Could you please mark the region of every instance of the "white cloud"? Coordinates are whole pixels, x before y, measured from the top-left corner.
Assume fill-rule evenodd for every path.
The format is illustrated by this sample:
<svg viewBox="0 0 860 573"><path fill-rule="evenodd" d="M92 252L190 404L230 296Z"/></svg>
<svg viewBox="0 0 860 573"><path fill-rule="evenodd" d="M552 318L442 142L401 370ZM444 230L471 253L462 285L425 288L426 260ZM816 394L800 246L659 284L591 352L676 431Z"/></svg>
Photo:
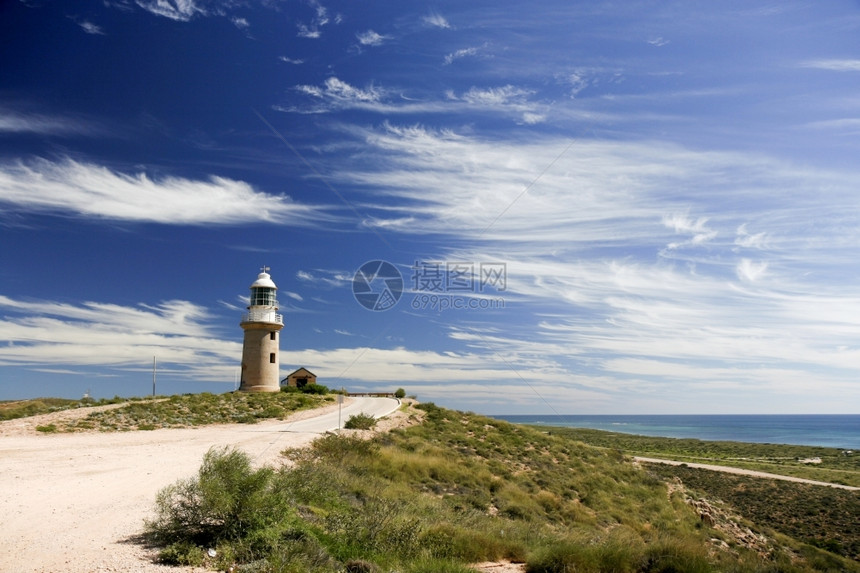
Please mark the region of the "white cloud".
<svg viewBox="0 0 860 573"><path fill-rule="evenodd" d="M316 0L310 0L309 4L314 9L314 16L310 23L298 23L298 36L310 39L318 39L322 36L321 28L329 24L330 20L327 8ZM341 19L338 15L336 18L336 23L340 23Z"/></svg>
<svg viewBox="0 0 860 573"><path fill-rule="evenodd" d="M445 56L444 61L445 65L449 65L460 59L468 57L473 57L478 55L482 49L486 47L486 44L480 47L472 47L460 49L450 53Z"/></svg>
<svg viewBox="0 0 860 573"><path fill-rule="evenodd" d="M353 279L352 273L341 271L336 271L324 269L315 269L314 272L302 270L297 271L296 276L299 280L328 288L339 288L348 287L351 283Z"/></svg>
<svg viewBox="0 0 860 573"><path fill-rule="evenodd" d="M801 68L802 67L841 72L855 72L860 71L860 59L821 59L817 60L808 60L800 63Z"/></svg>
<svg viewBox="0 0 860 573"><path fill-rule="evenodd" d="M427 24L431 26L446 29L450 29L451 25L445 17L435 12L431 12L423 17L423 21Z"/></svg>
<svg viewBox="0 0 860 573"><path fill-rule="evenodd" d="M671 229L677 234L684 234L693 235L689 241L681 242L674 242L669 244L667 248L674 249L688 245L701 245L713 239L717 236L717 231L707 228L706 225L708 221L708 217L700 217L695 220L691 219L688 213L672 213L663 217L663 223L666 227Z"/></svg>
<svg viewBox="0 0 860 573"><path fill-rule="evenodd" d="M190 378L206 380L231 380L237 357L241 355L240 343L219 340L210 333L211 318L205 309L187 301L175 300L149 305L130 307L107 303L89 302L76 305L41 300L31 301L15 300L0 294L0 305L4 316L0 320L0 338L13 344L0 347L0 365L41 367L52 366L104 366L122 368L151 364L152 356L158 356L160 361L182 368Z"/></svg>
<svg viewBox="0 0 860 573"><path fill-rule="evenodd" d="M250 28L250 24L247 19L239 17L231 17L231 21L237 28L241 30L246 31Z"/></svg>
<svg viewBox="0 0 860 573"><path fill-rule="evenodd" d="M86 33L96 35L104 35L103 29L99 26L87 20L84 20L77 23Z"/></svg>
<svg viewBox="0 0 860 573"><path fill-rule="evenodd" d="M372 85L363 89L351 85L335 77L330 77L325 82L323 86L301 85L295 87L296 90L320 101L321 106L311 111L322 112L330 111L334 109L359 108L375 110L388 106L387 104L381 105L381 101L385 95L385 91Z"/></svg>
<svg viewBox="0 0 860 573"><path fill-rule="evenodd" d="M768 237L766 232L761 232L752 234L747 231L747 224L745 223L738 227L735 240L735 245L745 248L756 249L767 249Z"/></svg>
<svg viewBox="0 0 860 573"><path fill-rule="evenodd" d="M356 34L357 40L358 38L360 44L366 46L378 46L382 44L385 40L390 39L388 36L381 35L376 32L372 30L368 30L368 31L361 33Z"/></svg>
<svg viewBox="0 0 860 573"><path fill-rule="evenodd" d="M657 47L661 47L666 45L670 43L670 41L665 39L662 37L657 37L647 40L647 43Z"/></svg>
<svg viewBox="0 0 860 573"><path fill-rule="evenodd" d="M186 22L191 20L194 16L199 15L204 16L208 14L207 10L200 5L197 0L136 0L137 5L143 9L155 15L169 18L173 20Z"/></svg>
<svg viewBox="0 0 860 573"><path fill-rule="evenodd" d="M305 24L297 24L298 30L297 35L300 37L310 39L317 39L321 37L321 31L315 26L309 26Z"/></svg>
<svg viewBox="0 0 860 573"><path fill-rule="evenodd" d="M305 61L301 59L290 58L286 56L280 56L279 59L280 60L286 63L297 65L303 64Z"/></svg>
<svg viewBox="0 0 860 573"><path fill-rule="evenodd" d="M272 195L258 191L245 182L214 176L205 181L173 177L152 178L145 173L121 173L105 167L68 159L58 162L41 159L32 161L0 164L0 201L11 208L32 211L73 213L82 216L102 219L194 225L207 224L234 224L255 221L302 224L323 216L322 210L294 203L288 197Z"/></svg>
<svg viewBox="0 0 860 573"><path fill-rule="evenodd" d="M535 92L523 88L519 88L511 85L507 85L502 87L482 89L473 86L469 91L463 94L462 99L471 104L477 105L490 106L492 107L509 103L513 101L520 102Z"/></svg>
<svg viewBox="0 0 860 573"><path fill-rule="evenodd" d="M0 107L0 133L28 133L63 136L74 135L93 136L97 135L106 136L106 132L92 123L81 119L67 116L60 116L26 112Z"/></svg>
<svg viewBox="0 0 860 573"><path fill-rule="evenodd" d="M547 117L545 114L530 112L524 112L522 115L522 123L529 125L535 125L540 123L544 123L547 119Z"/></svg>
<svg viewBox="0 0 860 573"><path fill-rule="evenodd" d="M767 262L754 262L749 259L743 258L737 266L737 275L743 280L747 282L755 282L764 276L767 270L768 264Z"/></svg>

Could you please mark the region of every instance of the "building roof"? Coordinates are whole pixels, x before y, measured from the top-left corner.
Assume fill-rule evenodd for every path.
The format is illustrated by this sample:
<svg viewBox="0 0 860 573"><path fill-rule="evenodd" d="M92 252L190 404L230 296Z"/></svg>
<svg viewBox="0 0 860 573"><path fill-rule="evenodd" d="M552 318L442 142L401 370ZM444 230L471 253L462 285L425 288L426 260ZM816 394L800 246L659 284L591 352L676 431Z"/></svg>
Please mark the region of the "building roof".
<svg viewBox="0 0 860 573"><path fill-rule="evenodd" d="M287 377L288 378L303 371L307 374L315 378L317 377L314 373L310 372L307 368L301 367L289 374Z"/></svg>

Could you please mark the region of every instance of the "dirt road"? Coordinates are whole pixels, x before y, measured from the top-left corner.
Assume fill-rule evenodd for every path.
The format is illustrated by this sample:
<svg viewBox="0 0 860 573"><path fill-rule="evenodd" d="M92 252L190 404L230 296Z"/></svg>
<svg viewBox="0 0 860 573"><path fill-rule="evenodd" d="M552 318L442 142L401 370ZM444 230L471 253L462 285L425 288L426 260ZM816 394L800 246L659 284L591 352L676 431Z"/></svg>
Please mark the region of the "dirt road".
<svg viewBox="0 0 860 573"><path fill-rule="evenodd" d="M277 463L282 449L307 445L323 431L337 428L339 413L344 421L353 413L363 412L380 417L397 409L396 400L381 398L352 398L341 411L336 404L310 415L305 412L288 421L272 421L251 425L224 425L187 429L108 433L86 433L43 435L21 431L21 421L0 423L0 526L2 533L0 548L0 572L79 573L112 572L172 573L201 571L196 569L159 566L152 562L154 553L131 541L142 529L143 520L151 515L156 494L160 489L178 480L195 474L205 453L212 447L234 446L247 452L257 464Z"/></svg>
<svg viewBox="0 0 860 573"><path fill-rule="evenodd" d="M633 459L638 462L653 463L661 463L671 465L686 465L689 467L749 476L817 485L826 486L854 491L860 491L860 488L846 485L818 481L795 477L733 467L677 461L671 460L648 458L635 456Z"/></svg>

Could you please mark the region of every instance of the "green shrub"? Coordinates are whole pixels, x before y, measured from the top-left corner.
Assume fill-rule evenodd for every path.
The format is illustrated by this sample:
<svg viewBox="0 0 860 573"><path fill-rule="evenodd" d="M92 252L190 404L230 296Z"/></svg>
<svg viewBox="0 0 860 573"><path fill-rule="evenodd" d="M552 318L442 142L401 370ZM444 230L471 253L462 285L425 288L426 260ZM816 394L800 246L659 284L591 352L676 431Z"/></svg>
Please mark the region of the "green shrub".
<svg viewBox="0 0 860 573"><path fill-rule="evenodd" d="M202 548L188 541L181 541L170 544L159 552L159 561L164 564L182 566L199 566L203 564L205 559L205 555Z"/></svg>
<svg viewBox="0 0 860 573"><path fill-rule="evenodd" d="M307 394L324 395L329 393L328 387L318 384L307 384L301 388L301 392Z"/></svg>
<svg viewBox="0 0 860 573"><path fill-rule="evenodd" d="M376 423L376 419L371 415L361 413L351 416L344 425L345 430L346 429L369 430L375 427Z"/></svg>
<svg viewBox="0 0 860 573"><path fill-rule="evenodd" d="M395 398L401 399L405 397L406 393L404 389L402 388L398 388L394 393Z"/></svg>
<svg viewBox="0 0 860 573"><path fill-rule="evenodd" d="M59 430L55 424L51 423L46 425L37 425L35 429L39 432L48 433L55 433Z"/></svg>
<svg viewBox="0 0 860 573"><path fill-rule="evenodd" d="M146 523L146 533L151 540L159 544L184 543L212 546L223 540L234 540L246 537L268 526L285 513L289 515L289 507L270 490L273 472L270 468L253 469L248 455L242 451L226 449L211 449L206 455L197 476L164 488L156 498L156 519Z"/></svg>

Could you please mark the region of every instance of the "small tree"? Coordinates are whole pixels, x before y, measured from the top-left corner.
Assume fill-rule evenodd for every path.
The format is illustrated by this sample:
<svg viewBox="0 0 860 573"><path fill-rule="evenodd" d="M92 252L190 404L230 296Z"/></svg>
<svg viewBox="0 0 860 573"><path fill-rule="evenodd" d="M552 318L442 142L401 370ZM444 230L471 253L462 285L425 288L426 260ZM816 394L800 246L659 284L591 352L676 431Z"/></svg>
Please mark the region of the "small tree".
<svg viewBox="0 0 860 573"><path fill-rule="evenodd" d="M404 389L403 388L399 388L395 391L394 396L399 399L400 399L404 398L406 394Z"/></svg>

